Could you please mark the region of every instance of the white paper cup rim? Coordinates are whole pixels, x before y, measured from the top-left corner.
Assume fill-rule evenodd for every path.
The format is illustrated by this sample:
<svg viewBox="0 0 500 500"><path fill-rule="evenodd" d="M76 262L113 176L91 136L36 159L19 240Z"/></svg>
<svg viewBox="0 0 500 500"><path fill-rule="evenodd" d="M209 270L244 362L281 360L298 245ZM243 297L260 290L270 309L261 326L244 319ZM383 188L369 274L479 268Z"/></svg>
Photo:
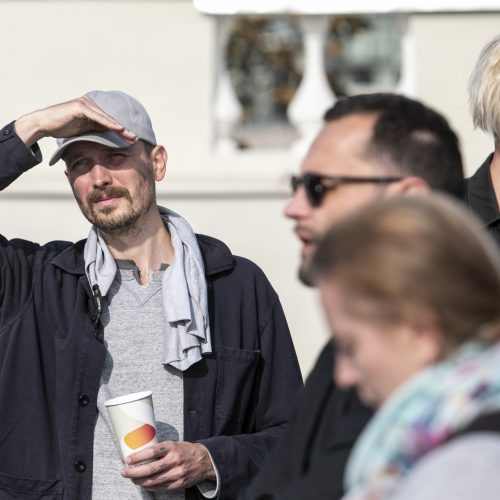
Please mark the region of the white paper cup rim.
<svg viewBox="0 0 500 500"><path fill-rule="evenodd" d="M114 406L137 401L144 399L152 395L152 391L145 391L141 392L133 393L121 396L105 401L104 405L107 407L110 406Z"/></svg>

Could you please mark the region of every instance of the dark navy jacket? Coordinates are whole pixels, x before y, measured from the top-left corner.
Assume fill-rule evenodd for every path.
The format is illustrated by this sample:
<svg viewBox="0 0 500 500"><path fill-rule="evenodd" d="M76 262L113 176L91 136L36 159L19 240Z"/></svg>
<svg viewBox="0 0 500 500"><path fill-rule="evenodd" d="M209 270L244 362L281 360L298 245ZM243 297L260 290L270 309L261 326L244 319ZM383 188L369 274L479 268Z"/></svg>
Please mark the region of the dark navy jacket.
<svg viewBox="0 0 500 500"><path fill-rule="evenodd" d="M96 307L84 272L83 253L84 243L51 242L43 246L24 240L7 240L0 236L0 499L87 499L91 497L93 439L97 408L96 403L105 352L101 327L92 323ZM208 289L209 312L214 353L207 356L184 373L184 438L189 441L200 441L209 449L221 477L221 499L235 499L238 490L247 484L282 433L291 414L291 405L301 380L296 356L278 297L260 269L248 260L233 256L221 241L200 235L198 239L204 260ZM35 146L33 156L7 125L0 133L0 189L4 188L24 171L40 161L41 157ZM196 489L187 491L186 499L198 498Z"/></svg>

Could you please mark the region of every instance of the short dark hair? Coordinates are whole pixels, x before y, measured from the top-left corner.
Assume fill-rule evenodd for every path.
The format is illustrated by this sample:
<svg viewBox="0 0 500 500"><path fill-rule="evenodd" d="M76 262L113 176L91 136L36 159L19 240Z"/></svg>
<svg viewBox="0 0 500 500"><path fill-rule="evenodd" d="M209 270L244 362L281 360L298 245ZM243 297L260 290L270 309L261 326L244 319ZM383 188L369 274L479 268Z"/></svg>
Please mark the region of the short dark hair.
<svg viewBox="0 0 500 500"><path fill-rule="evenodd" d="M375 93L358 95L339 99L325 114L324 121L329 122L354 114L373 114L378 117L374 126L373 135L366 152L368 157L380 159L382 163L388 164L400 174L417 176L425 180L432 189L445 192L456 197L462 198L464 185L462 160L457 137L444 117L432 109L417 101L400 95L387 93Z"/></svg>

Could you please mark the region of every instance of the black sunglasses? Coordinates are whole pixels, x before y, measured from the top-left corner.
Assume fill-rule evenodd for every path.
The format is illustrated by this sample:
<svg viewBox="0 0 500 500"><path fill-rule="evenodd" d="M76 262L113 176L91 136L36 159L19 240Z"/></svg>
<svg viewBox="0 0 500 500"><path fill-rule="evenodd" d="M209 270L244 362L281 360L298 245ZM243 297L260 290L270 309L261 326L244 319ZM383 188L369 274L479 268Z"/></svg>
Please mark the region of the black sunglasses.
<svg viewBox="0 0 500 500"><path fill-rule="evenodd" d="M316 207L320 206L327 191L333 190L344 184L350 184L373 183L383 184L401 181L403 177L392 176L378 177L362 177L340 176L330 176L313 173L307 173L302 176L291 176L291 187L294 194L302 184L305 190L308 201L312 207Z"/></svg>

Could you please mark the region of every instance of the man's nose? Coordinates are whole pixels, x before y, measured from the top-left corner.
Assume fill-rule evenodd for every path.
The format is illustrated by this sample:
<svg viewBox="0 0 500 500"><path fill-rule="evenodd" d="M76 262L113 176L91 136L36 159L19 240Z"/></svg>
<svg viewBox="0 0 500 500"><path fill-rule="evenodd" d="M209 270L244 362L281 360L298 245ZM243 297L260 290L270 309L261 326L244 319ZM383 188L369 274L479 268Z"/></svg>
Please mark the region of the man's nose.
<svg viewBox="0 0 500 500"><path fill-rule="evenodd" d="M92 183L94 187L101 187L112 183L112 177L108 169L100 162L96 162L93 166L90 172L91 178Z"/></svg>
<svg viewBox="0 0 500 500"><path fill-rule="evenodd" d="M310 203L308 202L306 194L303 186L299 186L292 194L290 198L285 205L283 212L286 217L291 219L296 220L300 219L306 216L310 213L311 209Z"/></svg>

